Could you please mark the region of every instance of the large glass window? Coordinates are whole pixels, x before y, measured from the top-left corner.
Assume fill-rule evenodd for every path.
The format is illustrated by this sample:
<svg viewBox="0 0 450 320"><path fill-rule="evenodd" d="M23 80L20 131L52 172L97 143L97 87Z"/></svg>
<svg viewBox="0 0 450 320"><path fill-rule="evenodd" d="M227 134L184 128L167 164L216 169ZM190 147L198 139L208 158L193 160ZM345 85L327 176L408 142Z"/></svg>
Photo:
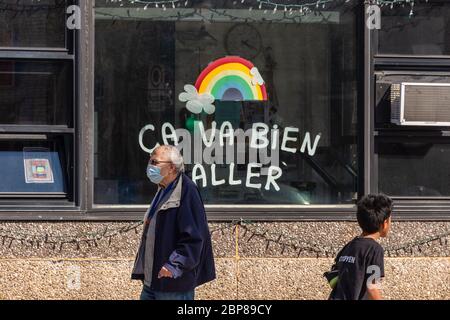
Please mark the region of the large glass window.
<svg viewBox="0 0 450 320"><path fill-rule="evenodd" d="M0 5L0 174L3 180L0 186L0 208L30 205L34 200L34 207L51 205L66 206L73 206L76 198L75 189L75 153L76 121L74 103L74 55L74 33L66 28L66 8L77 1L55 0L1 0Z"/></svg>
<svg viewBox="0 0 450 320"><path fill-rule="evenodd" d="M422 55L450 55L450 5L449 1L431 0L428 3L413 1L405 5L405 3L382 6L381 29L379 32L378 51L379 54Z"/></svg>
<svg viewBox="0 0 450 320"><path fill-rule="evenodd" d="M15 48L23 47L38 48L52 47L53 48L66 48L65 23L67 0L2 0L0 3L0 47Z"/></svg>
<svg viewBox="0 0 450 320"><path fill-rule="evenodd" d="M97 0L95 11L95 171L94 199L96 204L148 204L156 187L149 182L145 173L150 150L158 143L178 144L185 158L187 171L198 185L207 204L292 204L299 205L352 203L356 196L357 164L357 63L356 10L353 3L329 5L314 14L314 6L292 9L265 5L259 8L257 1L187 1L176 1L155 7L134 3Z"/></svg>

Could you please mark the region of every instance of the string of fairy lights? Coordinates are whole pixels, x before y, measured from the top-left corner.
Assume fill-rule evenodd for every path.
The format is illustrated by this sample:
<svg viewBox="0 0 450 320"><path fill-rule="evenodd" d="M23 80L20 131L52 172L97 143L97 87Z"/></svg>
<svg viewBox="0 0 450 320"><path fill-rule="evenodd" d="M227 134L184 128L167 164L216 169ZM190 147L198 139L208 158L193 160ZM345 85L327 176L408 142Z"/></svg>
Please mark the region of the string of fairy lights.
<svg viewBox="0 0 450 320"><path fill-rule="evenodd" d="M306 8L311 8L315 7L316 9L325 8L328 4L337 3L343 3L356 2L359 0L320 0L286 1L280 2L269 0L237 0L230 2L235 6L242 6L247 5L249 9L263 9L268 7L274 9L291 10L300 10ZM180 7L182 5L186 7L199 1L193 0L159 0L155 1L151 0L104 0L108 3L117 3L121 6L125 6L125 3L136 4L140 4L144 5L144 8L153 7L163 9ZM414 6L415 3L429 3L429 0L360 0L370 4L374 4L384 6L404 5L408 4Z"/></svg>
<svg viewBox="0 0 450 320"><path fill-rule="evenodd" d="M295 14L305 15L312 12L320 11L321 7L324 10L326 5L337 1L335 0L320 0L312 2L306 2L302 4L283 4L267 0L253 0L255 1L243 0L232 1L233 6L240 9L246 4L246 2L255 4L248 6L248 11L259 10L265 14L271 13L284 12L286 15L291 16ZM196 10L197 8L190 6L194 3L192 0L176 1L156 1L134 0L122 1L124 0L106 0L106 3L117 4L121 7L124 7L126 3L131 4L142 5L142 8L137 6L136 11L145 10L149 8L161 9L163 11L167 11L168 8L174 9L182 7L195 9L194 13L189 13L175 16L165 17L168 18L176 18L181 19L189 17L193 15L199 16L205 20L209 20L198 11ZM212 13L221 16L225 16L234 20L241 18L228 13L226 8L218 8L206 7ZM252 17L247 17L246 20L253 21ZM128 10L128 16L131 14ZM228 9L232 9L229 6Z"/></svg>
<svg viewBox="0 0 450 320"><path fill-rule="evenodd" d="M290 1L278 2L270 0L238 0L232 1L233 7L228 4L227 9L219 8L214 9L211 5L203 8L209 10L210 16L203 15L201 10L202 6L195 6L196 0L166 0L162 1L132 0L104 0L108 3L124 7L127 3L133 5L142 5L143 10L150 8L160 9L166 12L168 8L174 9L182 7L194 9L194 11L189 13L183 14L178 13L172 16L165 16L166 19L173 19L180 20L193 17L212 22L214 15L228 18L232 21L241 20L247 22L258 22L259 20L254 18L250 15L244 18L230 14L227 10L234 8L239 9L243 9L248 8L249 11L257 10L265 15L270 13L275 14L281 12L285 13L282 18L272 19L262 19L269 22L302 22L302 17L311 14L318 15L327 20L327 18L321 13L327 10L329 4L337 5L357 2L358 0L320 0ZM393 9L398 6L406 7L409 6L409 18L413 17L415 13L416 4L430 3L430 0L359 0L365 4L376 5L383 9L388 8ZM130 10L128 8L126 17L96 11L97 15L110 16L114 19L119 18L131 18ZM137 6L136 11L141 10L141 7ZM157 20L157 18L150 18L150 20Z"/></svg>
<svg viewBox="0 0 450 320"><path fill-rule="evenodd" d="M127 233L134 231L136 235L142 233L142 221L129 223L116 228L106 227L94 232L88 232L83 234L73 235L53 235L48 233L38 234L17 231L6 228L0 228L0 241L1 245L10 249L14 245L20 245L38 249L44 247L60 251L70 246L72 249L81 250L84 244L88 248L98 247L100 243L107 243L107 246L111 246L112 240L120 236L128 236ZM341 244L333 245L322 245L304 240L300 241L296 238L285 233L275 233L271 231L261 231L256 222L241 220L237 220L226 223L221 223L210 230L211 236L219 232L224 235L227 230L235 234L239 231L239 239L248 243L257 239L265 245L265 252L279 250L280 255L283 255L288 249L290 253L294 252L298 258L303 254L315 255L317 258L322 257L334 257L341 248ZM416 251L421 252L427 247L434 245L447 246L450 235L450 229L449 231L401 244L393 244L384 247L387 256L406 254L412 254Z"/></svg>
<svg viewBox="0 0 450 320"><path fill-rule="evenodd" d="M346 8L347 3L353 4L358 1L368 4L377 5L384 10L388 8L394 9L394 6L410 7L409 18L413 18L415 11L426 10L431 7L422 6L416 9L415 3L429 3L429 0L296 0L287 0L283 2L277 2L270 0L236 0L224 5L206 5L200 1L190 0L166 0L162 1L138 0L104 0L104 3L97 3L96 16L110 18L114 24L117 20L158 21L162 19L180 21L188 19L214 22L216 18L220 18L235 22L250 22L259 23L266 22L270 23L281 22L302 23L304 17L312 14L321 18L323 22L328 22L332 16L328 15L341 6ZM152 15L141 14L133 14L133 10L137 12L152 9ZM107 10L118 7L127 9L124 11ZM247 8L251 13L247 14L240 12ZM156 14L154 10L162 10L161 15Z"/></svg>
<svg viewBox="0 0 450 320"><path fill-rule="evenodd" d="M99 240L107 240L109 246L113 239L118 236L134 230L138 234L138 229L142 224L142 222L135 222L116 228L105 227L104 229L94 232L90 232L74 235L61 235L45 233L37 234L31 234L27 232L22 232L5 228L0 228L0 241L1 245L10 248L15 244L20 244L26 246L39 248L44 246L52 248L54 250L59 249L60 252L65 245L73 245L77 250L81 250L81 245L85 244L88 247L98 247Z"/></svg>
<svg viewBox="0 0 450 320"><path fill-rule="evenodd" d="M225 11L234 8L239 9L258 10L265 14L284 12L286 19L291 19L291 16L302 16L327 10L330 5L337 5L351 3L363 2L367 4L377 5L383 8L388 7L392 9L398 6L410 6L410 17L413 17L416 4L430 3L433 1L427 0L296 0L275 1L271 0L229 0L224 8L219 7L215 8L219 15L231 15ZM107 5L131 8L137 11L144 10L151 8L166 11L169 9L175 10L183 7L192 9L201 8L212 10L215 9L213 5L204 5L203 1L193 0L104 0L102 1L97 1L97 8L103 5ZM17 0L15 3L10 1L0 0L0 12L6 12L10 11L30 14L37 12L58 9L68 5L66 0L55 0L54 3L46 1L36 0ZM172 18L186 18L183 14L178 14ZM120 18L120 16L115 15L115 18ZM192 17L188 13L186 17ZM249 16L246 20L252 20ZM129 10L128 17L131 17ZM233 17L234 20L240 17Z"/></svg>
<svg viewBox="0 0 450 320"><path fill-rule="evenodd" d="M294 1L288 1L280 2L269 0L236 0L232 2L233 6L241 8L246 5L249 11L251 11L255 9L262 10L266 13L271 12L275 13L279 10L285 11L291 14L297 11L301 14L322 9L326 9L328 4L334 4L356 2L359 0L316 0ZM108 3L118 3L120 7L125 5L125 3L143 5L144 10L150 7L159 8L166 10L169 8L175 9L181 6L187 7L194 3L194 0L159 0L155 1L149 0L104 0ZM411 10L414 10L415 3L429 3L429 0L360 0L368 4L378 5L382 7L388 6L392 9L396 6L403 6L407 5L411 6Z"/></svg>

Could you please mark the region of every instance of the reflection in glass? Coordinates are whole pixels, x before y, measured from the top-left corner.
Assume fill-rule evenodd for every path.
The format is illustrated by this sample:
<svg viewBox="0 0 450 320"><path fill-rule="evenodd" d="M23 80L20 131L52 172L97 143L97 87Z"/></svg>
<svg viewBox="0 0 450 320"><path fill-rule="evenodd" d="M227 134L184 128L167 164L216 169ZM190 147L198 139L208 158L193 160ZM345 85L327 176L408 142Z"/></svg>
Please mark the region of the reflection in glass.
<svg viewBox="0 0 450 320"><path fill-rule="evenodd" d="M2 0L0 3L0 47L9 47L18 48L22 47L43 48L47 47L58 48L65 48L65 20L67 4L67 0Z"/></svg>
<svg viewBox="0 0 450 320"><path fill-rule="evenodd" d="M450 55L450 3L440 2L432 3L421 4L416 2L414 6L413 15L411 15L411 7L397 5L392 9L388 6L382 7L381 28L379 32L379 54L427 55Z"/></svg>
<svg viewBox="0 0 450 320"><path fill-rule="evenodd" d="M226 180L223 184L213 185L212 165L195 159L203 152L184 153L188 174L192 175L195 164L201 164L206 174L206 186L200 178L197 183L207 204L319 204L352 203L356 190L357 168L356 117L356 55L355 12L351 4L343 6L329 6L320 17L312 14L289 19L281 11L265 15L263 10L249 10L249 2L232 4L225 7L218 1L216 5L188 7L182 5L163 9L149 7L145 11L138 4L121 6L105 1L96 1L95 86L95 204L148 204L157 188L144 176L149 154L141 148L152 149L156 143L163 143L163 125L168 123L192 137L197 130L212 128L215 123L218 130L225 121L229 122L234 130L248 130L256 123L266 124L272 133L276 127L280 135L278 166L283 173L276 181L279 191L272 183L266 191L268 164L261 169L252 168L251 184L261 184L261 188L248 188L246 183L252 161L249 157L250 139L242 141L245 151L241 162L237 162L238 153L235 154L234 180L242 180L242 184L230 185L230 162L222 164L217 153L215 176L217 181ZM194 86L211 62L229 56L237 56L250 62L258 70L247 74L252 88L262 77L267 93L267 100L257 100L258 92L253 94L236 85L226 87L231 78L224 77L221 89L205 86L205 90L213 95L213 111L209 105L208 97L199 97L204 92L194 92L185 85ZM300 151L308 133L312 144L319 135L320 139L312 155ZM286 142L286 148L295 149L294 153L281 150L282 136L290 127L299 130L288 134L294 140ZM241 69L227 66L226 77L236 76ZM139 142L140 130L149 125L142 137L142 147ZM221 80L211 75L210 82ZM263 161L258 155L257 162Z"/></svg>
<svg viewBox="0 0 450 320"><path fill-rule="evenodd" d="M437 142L437 139L430 138L426 139L410 139L412 142L393 142L380 140L377 144L377 148L379 173L378 181L379 191L392 196L431 197L446 197L450 196L450 186L449 182L450 164L448 160L450 157L450 144L446 143Z"/></svg>
<svg viewBox="0 0 450 320"><path fill-rule="evenodd" d="M64 62L53 62L31 61L24 62L13 60L0 60L0 124L31 125L62 125L71 126L71 114L72 110L71 93L71 74L70 63Z"/></svg>

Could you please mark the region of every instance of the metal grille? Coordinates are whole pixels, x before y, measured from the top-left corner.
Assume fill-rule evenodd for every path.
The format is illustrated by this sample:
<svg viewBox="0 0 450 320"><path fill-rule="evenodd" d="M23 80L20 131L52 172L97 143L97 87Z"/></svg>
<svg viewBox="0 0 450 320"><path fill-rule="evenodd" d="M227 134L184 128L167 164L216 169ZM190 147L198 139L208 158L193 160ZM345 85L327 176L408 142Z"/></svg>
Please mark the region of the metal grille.
<svg viewBox="0 0 450 320"><path fill-rule="evenodd" d="M391 122L401 125L423 125L446 126L450 126L450 83L400 83L391 85Z"/></svg>
<svg viewBox="0 0 450 320"><path fill-rule="evenodd" d="M405 102L404 117L405 121L443 122L450 122L450 84L447 86L436 86L428 85L424 86L410 85L405 85Z"/></svg>
<svg viewBox="0 0 450 320"><path fill-rule="evenodd" d="M400 124L401 104L401 85L399 84L392 84L391 89L391 121L396 124Z"/></svg>

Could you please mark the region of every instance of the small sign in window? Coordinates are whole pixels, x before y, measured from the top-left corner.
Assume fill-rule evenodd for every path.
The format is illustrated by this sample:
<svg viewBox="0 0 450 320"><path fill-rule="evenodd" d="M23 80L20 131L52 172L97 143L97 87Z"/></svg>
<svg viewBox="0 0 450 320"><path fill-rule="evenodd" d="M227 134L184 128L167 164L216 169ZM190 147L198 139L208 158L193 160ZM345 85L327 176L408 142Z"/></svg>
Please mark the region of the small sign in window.
<svg viewBox="0 0 450 320"><path fill-rule="evenodd" d="M53 175L49 160L47 159L25 159L25 177L26 183L54 183Z"/></svg>
<svg viewBox="0 0 450 320"><path fill-rule="evenodd" d="M49 160L44 154L50 150L46 149L40 150L28 148L24 148L24 159L25 181L27 184L36 183L54 183L54 177L52 168Z"/></svg>

